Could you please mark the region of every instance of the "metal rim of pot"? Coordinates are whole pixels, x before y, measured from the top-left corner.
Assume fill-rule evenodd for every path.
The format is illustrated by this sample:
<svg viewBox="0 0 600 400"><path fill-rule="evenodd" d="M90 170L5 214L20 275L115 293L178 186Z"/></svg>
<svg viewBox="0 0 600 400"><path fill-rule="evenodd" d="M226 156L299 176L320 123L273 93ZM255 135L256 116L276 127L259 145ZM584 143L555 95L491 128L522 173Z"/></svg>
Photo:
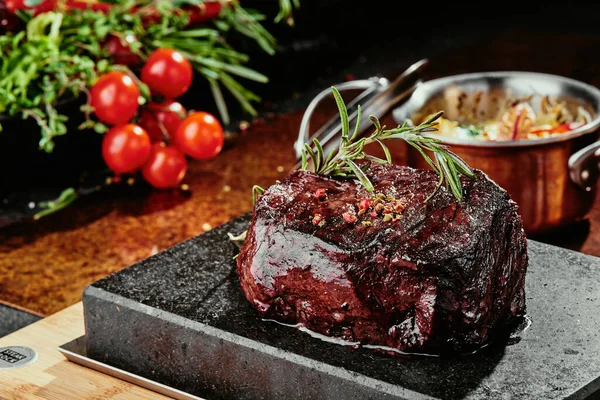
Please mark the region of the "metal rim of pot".
<svg viewBox="0 0 600 400"><path fill-rule="evenodd" d="M393 115L397 122L401 123L410 118L412 114L424 106L434 96L451 85L458 85L489 80L498 80L497 86L516 87L516 81L523 80L531 80L544 81L548 84L555 86L553 91L568 95L583 101L593 107L595 115L590 122L568 133L548 138L495 142L454 138L432 133L424 135L437 138L446 144L451 145L486 148L508 148L541 146L570 140L593 132L600 128L600 89L580 81L562 76L544 73L520 71L493 71L459 74L433 79L422 83L413 94L408 101L394 109ZM596 184L600 175L600 141L596 141L571 155L568 161L569 176L574 184L587 191L591 190ZM509 84L500 84L505 79Z"/></svg>

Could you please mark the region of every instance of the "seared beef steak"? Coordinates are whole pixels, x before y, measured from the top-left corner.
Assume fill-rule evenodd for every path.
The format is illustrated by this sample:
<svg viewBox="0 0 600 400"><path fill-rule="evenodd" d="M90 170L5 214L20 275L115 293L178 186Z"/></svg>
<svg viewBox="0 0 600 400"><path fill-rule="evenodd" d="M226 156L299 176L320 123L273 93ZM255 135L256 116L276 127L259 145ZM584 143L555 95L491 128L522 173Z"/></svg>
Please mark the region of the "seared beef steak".
<svg viewBox="0 0 600 400"><path fill-rule="evenodd" d="M252 221L237 261L238 272L244 294L262 316L291 324L299 323L316 332L354 342L389 347L407 352L430 352L434 353L471 351L492 340L499 331L525 313L524 283L528 263L527 244L517 207L507 193L480 171L476 171L477 180L462 178L465 200L460 203L443 187L427 202L438 181L438 175L433 171L390 165L373 165L367 173L376 190L370 194L355 180L332 179L304 171L294 171L282 182L269 187L255 204Z"/></svg>

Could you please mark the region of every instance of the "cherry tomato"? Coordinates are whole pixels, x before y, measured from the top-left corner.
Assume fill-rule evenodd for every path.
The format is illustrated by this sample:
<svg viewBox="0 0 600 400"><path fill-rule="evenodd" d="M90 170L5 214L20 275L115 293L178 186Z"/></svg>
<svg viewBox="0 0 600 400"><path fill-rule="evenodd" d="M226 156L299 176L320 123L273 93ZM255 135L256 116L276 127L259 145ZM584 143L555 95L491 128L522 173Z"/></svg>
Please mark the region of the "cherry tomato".
<svg viewBox="0 0 600 400"><path fill-rule="evenodd" d="M193 77L193 70L189 61L179 52L175 50L167 48L159 48L152 53L143 67L141 73L141 79L148 85L150 89L167 98L176 98L182 95L188 90L191 85Z"/></svg>
<svg viewBox="0 0 600 400"><path fill-rule="evenodd" d="M115 71L103 75L95 82L90 91L91 97L91 103L98 118L103 122L116 125L128 123L136 113L139 106L138 100L140 95L140 90L131 77L124 73Z"/></svg>
<svg viewBox="0 0 600 400"><path fill-rule="evenodd" d="M139 126L134 124L127 124L113 127L104 135L102 146L102 153L104 160L110 169L117 174L134 172L138 168L142 167L149 157L151 152L151 142L149 137L145 130Z"/></svg>
<svg viewBox="0 0 600 400"><path fill-rule="evenodd" d="M76 9L85 10L90 10L107 14L111 9L113 5L108 3L105 3L101 1L77 0L66 0L65 4L68 10Z"/></svg>
<svg viewBox="0 0 600 400"><path fill-rule="evenodd" d="M110 35L104 43L103 48L111 57L114 63L129 66L135 66L141 63L141 59L139 55L132 52L130 44L136 42L136 38L132 35L127 35L122 38L112 35Z"/></svg>
<svg viewBox="0 0 600 400"><path fill-rule="evenodd" d="M205 112L194 112L182 121L175 135L174 140L176 146L182 150L186 155L199 160L211 158L215 156L222 150L224 143L224 134L222 126L214 116Z"/></svg>
<svg viewBox="0 0 600 400"><path fill-rule="evenodd" d="M183 119L187 114L186 109L180 103L169 100L163 103L150 102L140 113L139 125L143 127L151 137L152 141L157 142L165 139L163 131L160 125L164 128L168 138L174 137L177 130Z"/></svg>
<svg viewBox="0 0 600 400"><path fill-rule="evenodd" d="M205 1L197 5L189 5L189 7L185 7L184 9L187 13L189 17L189 24L193 25L194 24L202 22L211 20L217 18L221 12L223 8L223 4L219 1Z"/></svg>
<svg viewBox="0 0 600 400"><path fill-rule="evenodd" d="M6 8L11 12L14 13L19 10L25 9L29 8L25 5L25 0L6 0L5 3Z"/></svg>
<svg viewBox="0 0 600 400"><path fill-rule="evenodd" d="M102 75L91 88L91 105L95 108L95 113L100 120L105 123L117 125L129 122L136 113L139 106L138 100L140 95L140 90L131 77L124 73L115 71Z"/></svg>
<svg viewBox="0 0 600 400"><path fill-rule="evenodd" d="M178 148L171 146L167 146L162 143L155 143L152 147L152 151L149 158L142 168L142 175L146 181L156 188L163 189L175 187L181 182L186 173L188 164L184 154Z"/></svg>

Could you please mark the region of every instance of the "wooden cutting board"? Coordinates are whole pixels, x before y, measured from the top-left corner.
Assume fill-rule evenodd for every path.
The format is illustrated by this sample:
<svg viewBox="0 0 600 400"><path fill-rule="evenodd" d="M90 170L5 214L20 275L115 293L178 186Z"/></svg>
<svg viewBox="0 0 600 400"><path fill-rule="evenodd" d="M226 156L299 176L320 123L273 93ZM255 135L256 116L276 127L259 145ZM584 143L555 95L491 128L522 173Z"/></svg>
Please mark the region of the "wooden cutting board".
<svg viewBox="0 0 600 400"><path fill-rule="evenodd" d="M159 400L168 398L153 392L70 362L58 351L58 347L84 334L82 303L78 303L0 339L0 348L12 346L23 346L33 349L37 354L37 359L33 362L17 369L0 369L0 399L55 400L77 400L84 399L107 400Z"/></svg>

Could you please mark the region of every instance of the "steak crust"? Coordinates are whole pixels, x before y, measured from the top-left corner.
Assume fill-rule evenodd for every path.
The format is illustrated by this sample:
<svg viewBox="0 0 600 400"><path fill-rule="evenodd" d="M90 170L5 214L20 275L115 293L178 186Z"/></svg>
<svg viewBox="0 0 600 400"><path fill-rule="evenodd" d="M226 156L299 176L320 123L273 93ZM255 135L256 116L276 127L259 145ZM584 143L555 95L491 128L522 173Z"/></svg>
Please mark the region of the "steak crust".
<svg viewBox="0 0 600 400"><path fill-rule="evenodd" d="M261 316L290 324L299 324L320 334L362 344L381 346L406 352L446 353L473 351L492 340L525 314L525 277L528 264L527 243L517 206L507 193L477 169L477 179L461 178L465 198L460 204L444 186L426 202L439 180L434 171L391 165L374 165L366 172L376 191L369 194L358 181L327 178L305 171L294 171L285 180L268 188L257 200L245 241L237 259L237 270L243 292Z"/></svg>

